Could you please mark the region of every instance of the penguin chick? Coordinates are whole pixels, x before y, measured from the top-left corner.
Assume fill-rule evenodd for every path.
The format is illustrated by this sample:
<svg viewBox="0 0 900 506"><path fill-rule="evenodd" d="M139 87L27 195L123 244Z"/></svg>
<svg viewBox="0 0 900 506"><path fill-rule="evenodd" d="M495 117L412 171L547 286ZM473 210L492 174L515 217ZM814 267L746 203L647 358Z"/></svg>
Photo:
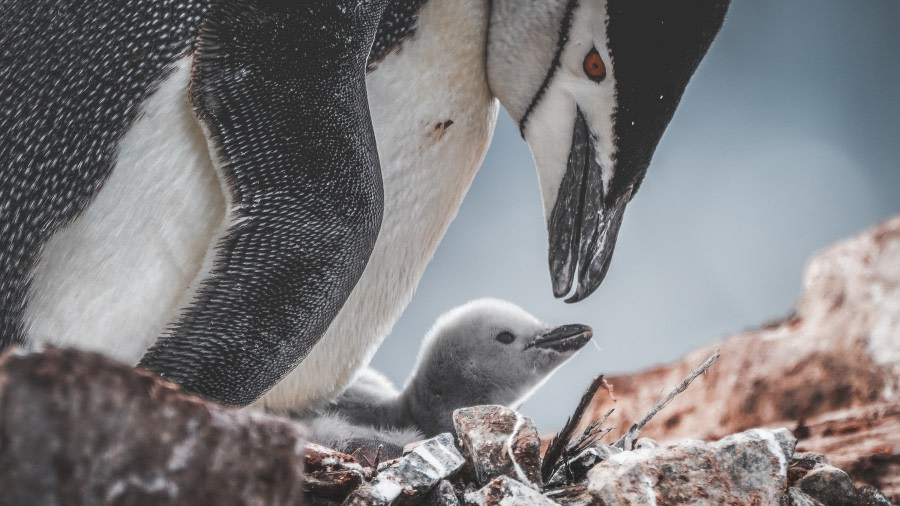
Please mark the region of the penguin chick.
<svg viewBox="0 0 900 506"><path fill-rule="evenodd" d="M350 387L318 413L300 417L310 426L313 438L347 453L360 446L360 442L377 442L396 448L425 437L453 431L452 414L458 408L488 404L518 406L561 365L569 359L592 338L592 329L584 325L567 325L550 327L516 305L496 299L479 299L456 308L441 316L426 336L413 371L402 391L398 392L384 376L371 369L364 369Z"/></svg>

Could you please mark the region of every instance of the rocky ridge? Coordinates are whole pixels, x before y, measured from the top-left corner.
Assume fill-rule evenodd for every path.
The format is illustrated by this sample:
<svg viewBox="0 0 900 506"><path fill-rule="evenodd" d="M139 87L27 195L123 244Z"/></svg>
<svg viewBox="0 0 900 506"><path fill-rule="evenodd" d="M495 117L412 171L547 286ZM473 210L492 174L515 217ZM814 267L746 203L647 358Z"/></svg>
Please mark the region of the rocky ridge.
<svg viewBox="0 0 900 506"><path fill-rule="evenodd" d="M606 395L595 396L589 419L598 417L615 407L609 423L625 427L641 416L643 407L654 402L662 390L675 383L706 356L719 349L722 357L717 366L672 403L655 423L648 425L642 433L656 439L674 441L685 438L716 439L754 427L790 427L797 437L799 450L824 454L835 465L847 471L857 485L874 485L900 502L900 217L896 217L819 252L807 265L801 298L790 316L687 354L682 360L634 374L609 377L618 396L630 400L613 404Z"/></svg>
<svg viewBox="0 0 900 506"><path fill-rule="evenodd" d="M460 505L491 505L686 504L891 504L873 487L856 488L846 473L828 465L824 456L795 453L796 439L787 429L753 429L710 443L692 440L660 445L651 440L622 438L613 445L601 442L609 433L599 424L565 441L559 458L547 463L541 455L539 434L530 419L503 406L480 406L458 410L453 416L458 437L446 433L407 448L402 457L384 462L359 462L355 458L315 444L304 444L303 428L290 421L248 411L222 407L179 392L174 385L96 354L52 348L41 353L6 353L0 362L0 505L131 504L235 504Z"/></svg>

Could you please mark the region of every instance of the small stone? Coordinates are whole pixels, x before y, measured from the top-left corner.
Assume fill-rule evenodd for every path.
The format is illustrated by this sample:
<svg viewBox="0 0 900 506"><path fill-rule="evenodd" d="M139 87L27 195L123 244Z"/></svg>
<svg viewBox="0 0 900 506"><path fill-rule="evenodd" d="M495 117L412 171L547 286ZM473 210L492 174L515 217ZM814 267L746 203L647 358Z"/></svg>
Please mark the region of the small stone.
<svg viewBox="0 0 900 506"><path fill-rule="evenodd" d="M499 476L509 476L536 488L542 487L541 473L540 440L532 420L506 407L492 405L458 409L453 413L454 424L463 450L472 465L479 485L484 485Z"/></svg>
<svg viewBox="0 0 900 506"><path fill-rule="evenodd" d="M638 438L634 443L634 449L655 449L659 447L658 443L654 440L649 438Z"/></svg>
<svg viewBox="0 0 900 506"><path fill-rule="evenodd" d="M831 465L826 456L818 453L810 452L796 452L793 457L792 462L797 461L812 461L818 463Z"/></svg>
<svg viewBox="0 0 900 506"><path fill-rule="evenodd" d="M310 442L304 452L306 478L304 487L308 498L317 498L335 501L342 501L357 487L362 483L365 476L363 467L351 456Z"/></svg>
<svg viewBox="0 0 900 506"><path fill-rule="evenodd" d="M464 465L465 460L454 445L452 435L445 433L425 441L411 452L380 472L371 483L361 486L348 497L344 504L359 505L417 504L440 481L453 475Z"/></svg>
<svg viewBox="0 0 900 506"><path fill-rule="evenodd" d="M830 506L858 506L860 502L858 493L852 482L851 478L843 471L829 465L820 464L797 481L797 488L813 498Z"/></svg>
<svg viewBox="0 0 900 506"><path fill-rule="evenodd" d="M555 502L549 499L531 487L504 475L492 480L480 490L465 495L465 505L470 506L556 506Z"/></svg>
<svg viewBox="0 0 900 506"><path fill-rule="evenodd" d="M788 502L789 506L825 506L819 502L798 489L791 486L788 490Z"/></svg>
<svg viewBox="0 0 900 506"><path fill-rule="evenodd" d="M624 451L617 447L601 444L584 450L576 456L568 460L568 466L561 466L557 468L553 475L547 482L547 487L556 487L564 485L568 482L580 482L586 477L589 470L599 463L616 454L622 453Z"/></svg>
<svg viewBox="0 0 900 506"><path fill-rule="evenodd" d="M788 486L794 486L798 480L804 476L810 471L820 464L828 464L827 460L823 455L804 452L795 454L788 468Z"/></svg>
<svg viewBox="0 0 900 506"><path fill-rule="evenodd" d="M426 506L459 506L460 504L459 500L456 495L453 485L448 480L442 480L425 498L421 505Z"/></svg>
<svg viewBox="0 0 900 506"><path fill-rule="evenodd" d="M892 502L876 488L870 485L864 485L858 489L859 502L860 506L893 506Z"/></svg>
<svg viewBox="0 0 900 506"><path fill-rule="evenodd" d="M708 504L778 504L783 500L786 483L787 468L793 452L795 441L787 430L770 430L756 429L726 437L718 442L685 441L655 449L641 449L614 455L594 467L588 474L589 483L588 488L596 500L607 506L633 504L679 504L701 498Z"/></svg>

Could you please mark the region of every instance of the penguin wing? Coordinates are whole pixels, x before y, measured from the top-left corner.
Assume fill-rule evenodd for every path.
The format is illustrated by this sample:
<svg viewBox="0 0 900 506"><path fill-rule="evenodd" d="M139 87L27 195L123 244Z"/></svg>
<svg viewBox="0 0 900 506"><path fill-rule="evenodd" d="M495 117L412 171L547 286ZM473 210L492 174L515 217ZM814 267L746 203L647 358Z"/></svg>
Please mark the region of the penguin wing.
<svg viewBox="0 0 900 506"><path fill-rule="evenodd" d="M361 275L378 235L383 207L383 191L379 164L365 88L365 64L385 1L275 2L264 0L228 0L213 7L202 25L196 50L190 93L195 113L209 136L214 161L230 193L228 228L217 249L211 272L200 284L193 302L184 310L178 322L144 355L140 365L197 393L230 405L247 405L279 381L307 355L335 317Z"/></svg>

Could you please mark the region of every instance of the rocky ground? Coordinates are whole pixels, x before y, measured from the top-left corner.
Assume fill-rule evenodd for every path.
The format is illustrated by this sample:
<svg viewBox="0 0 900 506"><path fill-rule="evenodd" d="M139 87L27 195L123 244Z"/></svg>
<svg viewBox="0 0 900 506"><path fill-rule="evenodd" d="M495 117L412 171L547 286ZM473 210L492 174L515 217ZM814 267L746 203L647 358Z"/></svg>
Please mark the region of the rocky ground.
<svg viewBox="0 0 900 506"><path fill-rule="evenodd" d="M689 355L683 361L630 376L610 378L618 400L613 402L601 378L593 381L571 422L543 450L533 421L503 406L477 406L454 413L456 435L445 434L409 447L401 458L392 460L347 455L304 441L304 428L288 420L219 406L180 392L173 384L94 354L53 348L40 353L8 352L0 358L0 505L286 504L579 505L674 504L789 505L888 505L897 500L900 432L900 217L825 251L809 264L803 298L791 317ZM695 368L716 349L721 351L719 361ZM670 404L659 403L660 392L678 392ZM663 408L652 419L644 416L657 405ZM634 430L610 432L615 426ZM700 376L692 385L683 379Z"/></svg>
<svg viewBox="0 0 900 506"><path fill-rule="evenodd" d="M251 412L221 407L179 392L174 386L145 373L89 353L52 349L42 353L4 355L0 363L0 505L143 504L248 504L269 505L322 504L385 505L389 504L476 505L702 504L889 505L890 501L873 487L856 487L844 472L829 465L822 455L795 452L797 440L788 429L752 429L709 443L693 439L660 446L651 440L622 438L612 445L601 442L608 435L602 423L551 445L563 450L542 456L540 438L531 420L503 406L480 406L458 410L453 417L458 438L448 433L412 446L401 458L383 462L358 459L314 444L304 444L303 428L293 422Z"/></svg>
<svg viewBox="0 0 900 506"><path fill-rule="evenodd" d="M594 418L616 408L609 421L613 426L629 426L665 389L676 383L713 351L720 350L721 358L714 368L661 413L658 420L644 429L645 436L672 441L684 438L715 439L754 427L790 427L798 439L798 450L825 454L832 463L848 472L857 485L874 485L900 502L900 217L896 217L825 250L810 261L805 272L802 297L789 317L742 333L717 344L688 354L682 360L635 374L608 378L619 397L629 401L614 403L605 395L597 395L592 406Z"/></svg>

